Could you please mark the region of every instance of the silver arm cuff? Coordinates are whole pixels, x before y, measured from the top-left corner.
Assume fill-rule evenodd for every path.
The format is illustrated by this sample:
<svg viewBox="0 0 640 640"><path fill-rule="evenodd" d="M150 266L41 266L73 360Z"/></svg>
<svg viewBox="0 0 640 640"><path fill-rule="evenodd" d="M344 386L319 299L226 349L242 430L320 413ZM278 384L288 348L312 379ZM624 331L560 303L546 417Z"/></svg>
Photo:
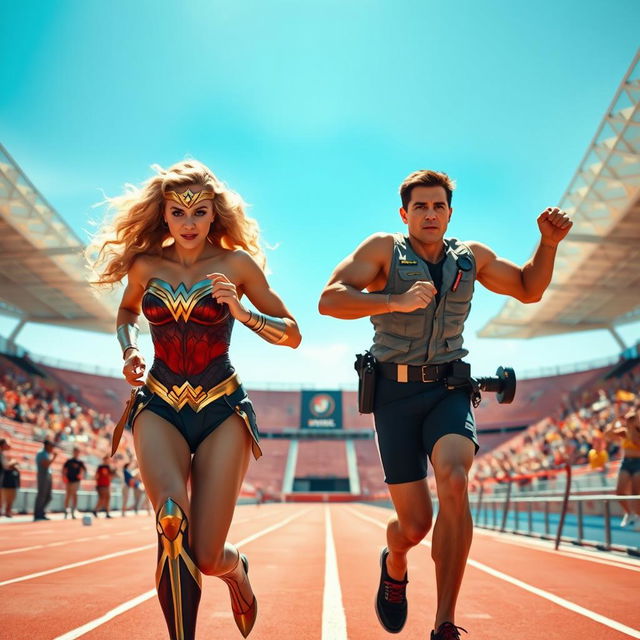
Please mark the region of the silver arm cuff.
<svg viewBox="0 0 640 640"><path fill-rule="evenodd" d="M122 350L123 357L128 348L133 348L138 349L137 340L139 333L139 326L136 324L132 324L122 324L117 327L117 338Z"/></svg>
<svg viewBox="0 0 640 640"><path fill-rule="evenodd" d="M280 344L286 340L289 327L282 318L275 318L251 311L249 311L250 315L249 319L243 324L255 332L266 341L275 344Z"/></svg>

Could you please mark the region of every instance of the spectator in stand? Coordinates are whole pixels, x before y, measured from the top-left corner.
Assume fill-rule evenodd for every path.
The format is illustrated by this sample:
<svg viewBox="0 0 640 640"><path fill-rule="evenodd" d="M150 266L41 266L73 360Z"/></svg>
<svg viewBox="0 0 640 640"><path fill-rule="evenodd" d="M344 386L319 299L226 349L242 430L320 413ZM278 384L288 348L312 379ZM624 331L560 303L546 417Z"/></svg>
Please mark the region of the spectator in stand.
<svg viewBox="0 0 640 640"><path fill-rule="evenodd" d="M0 438L0 484L2 481L3 477L6 463L5 458L5 453L10 447L8 440L4 438Z"/></svg>
<svg viewBox="0 0 640 640"><path fill-rule="evenodd" d="M129 470L130 462L126 462L123 466L122 473L123 471L122 499L122 516L125 517L129 499L130 489L134 489L135 485L135 479L134 474ZM137 504L136 506L135 513L137 513Z"/></svg>
<svg viewBox="0 0 640 640"><path fill-rule="evenodd" d="M588 454L588 460L589 468L593 471L600 471L602 484L603 486L607 484L607 467L609 460L609 455L606 446L606 441L599 430L596 430L593 440L593 445Z"/></svg>
<svg viewBox="0 0 640 640"><path fill-rule="evenodd" d="M79 447L74 447L73 452L73 457L69 459L64 463L62 473L66 491L65 495L64 514L66 520L69 507L71 514L71 518L76 519L75 512L77 508L77 495L81 480L85 477L87 471L84 462L79 459L80 451Z"/></svg>
<svg viewBox="0 0 640 640"><path fill-rule="evenodd" d="M92 409L83 408L71 397L52 387L53 383L49 381L43 382L40 378L20 376L12 372L0 373L0 414L12 420L32 424L34 437L38 439L48 439L55 442L69 440L98 442L101 436L107 436L114 426L108 414L99 414Z"/></svg>
<svg viewBox="0 0 640 640"><path fill-rule="evenodd" d="M20 482L19 461L10 458L4 453L9 451L11 447L10 442L3 437L0 441L0 514L10 518L12 517L12 508Z"/></svg>
<svg viewBox="0 0 640 640"><path fill-rule="evenodd" d="M109 511L110 506L111 488L111 481L116 471L109 465L110 456L104 455L102 464L98 466L95 474L96 484L96 488L98 495L98 500L95 508L92 513L97 517L97 512L102 509L106 512L106 517L111 518Z"/></svg>
<svg viewBox="0 0 640 640"><path fill-rule="evenodd" d="M34 521L49 520L45 513L45 510L52 498L52 478L51 465L55 460L58 452L54 452L54 443L48 439L43 442L43 449L36 454L37 482L37 493L34 512Z"/></svg>
<svg viewBox="0 0 640 640"><path fill-rule="evenodd" d="M589 465L592 470L600 470L605 471L607 463L609 462L609 456L606 447L606 441L599 430L597 431L593 439L593 445L588 454L588 461Z"/></svg>
<svg viewBox="0 0 640 640"><path fill-rule="evenodd" d="M619 471L616 491L616 495L635 495L640 494L640 419L638 413L638 409L634 407L626 412L623 417L609 424L604 433L604 437L608 439L620 438L622 440L623 458ZM624 527L636 522L636 529L640 531L640 501L620 501L624 514L620 526Z"/></svg>
<svg viewBox="0 0 640 640"><path fill-rule="evenodd" d="M599 442L608 424L616 419L617 414L623 414L637 402L638 396L633 390L640 384L640 367L623 377L610 380L604 387L600 381L597 388L573 394L568 403L573 413L565 412L561 421L550 417L533 426L495 450L484 455L475 462L485 461L487 465L480 474L476 473L479 479L490 477L503 482L508 475L515 476L536 472L536 481L543 480L548 470L550 480L556 477L554 471L563 467L569 459L572 465L601 465L606 454L608 460L616 460L620 451L626 452L625 457L633 456L628 447L622 448L623 438L610 437L603 443ZM602 482L606 485L606 467L602 476ZM630 523L627 517L625 524ZM634 463L626 462L626 466Z"/></svg>
<svg viewBox="0 0 640 640"><path fill-rule="evenodd" d="M144 500L146 504L147 513L150 514L150 507L140 476L139 469L129 469L130 482L129 486L132 488L134 497L134 513L137 514Z"/></svg>

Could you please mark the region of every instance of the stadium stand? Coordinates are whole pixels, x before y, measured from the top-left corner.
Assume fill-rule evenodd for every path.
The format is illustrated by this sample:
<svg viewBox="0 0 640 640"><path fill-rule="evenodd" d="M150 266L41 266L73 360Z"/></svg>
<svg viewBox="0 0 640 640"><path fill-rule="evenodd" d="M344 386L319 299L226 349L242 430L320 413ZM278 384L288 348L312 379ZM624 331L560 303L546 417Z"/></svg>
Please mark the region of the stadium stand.
<svg viewBox="0 0 640 640"><path fill-rule="evenodd" d="M48 375L61 382L75 395L98 412L118 416L122 411L129 394L131 388L124 379L92 374L44 365L39 365Z"/></svg>
<svg viewBox="0 0 640 640"><path fill-rule="evenodd" d="M481 449L476 467L476 477L499 477L508 472L514 474L558 468L574 451L576 464L583 463L594 438L613 415L616 395L621 389L636 394L640 384L640 366L633 360L633 367L617 365L575 373L519 381L518 401L511 405L498 405L490 395L477 411ZM75 443L80 444L91 468L108 449L110 432L113 422L107 410L118 414L130 389L123 380L33 363L31 369L21 358L0 356L2 422L0 432L12 438L13 454L22 459L22 487L32 486L35 477L34 458L45 436L54 439L66 454ZM281 492L291 441L308 434L299 431L301 391L250 390L264 437L262 441L263 458L251 466L247 476L248 485L261 488L270 495L277 496ZM348 440L371 431L371 416L353 415L357 410L355 391L344 391L343 399L345 429L328 440L298 439L295 479L342 479L333 485L335 490L349 490L349 473L345 444ZM355 438L354 443L361 494L373 495L385 490L375 440ZM131 436L127 433L120 458L132 457ZM59 468L65 458L63 454L53 467L56 489L61 487ZM617 452L614 442L610 447L610 457L615 460ZM322 491L330 490L331 483L324 483Z"/></svg>
<svg viewBox="0 0 640 640"><path fill-rule="evenodd" d="M599 379L609 368L600 368L569 374L518 380L516 395L512 404L504 405L499 405L492 394L484 394L481 405L475 411L477 425L479 430L495 429L505 427L528 426L548 416L560 416L570 393L580 389Z"/></svg>
<svg viewBox="0 0 640 640"><path fill-rule="evenodd" d="M381 467L379 455L375 440L362 440L355 443L356 454L361 487L361 493L365 496L386 493L387 489L384 480L384 475Z"/></svg>
<svg viewBox="0 0 640 640"><path fill-rule="evenodd" d="M539 474L563 468L568 462L578 468L587 466L589 450L593 448L595 439L600 438L607 425L640 400L640 366L636 363L632 369L614 367L618 372L624 371L623 375L611 377L608 371L601 371L591 385L579 387L568 395L563 413L555 411L502 443L496 443L494 447L477 458L474 473L476 479L506 479L510 476ZM616 461L620 456L620 450L616 441L607 444L609 460ZM617 469L616 465L609 465L608 475L612 476Z"/></svg>
<svg viewBox="0 0 640 640"><path fill-rule="evenodd" d="M300 423L300 393L296 391L284 391L250 390L252 401L259 419L259 425L262 432L280 432L287 428L298 428Z"/></svg>
<svg viewBox="0 0 640 640"><path fill-rule="evenodd" d="M373 429L373 418L371 414L360 414L358 408L357 391L342 391L343 411L343 423L345 429Z"/></svg>
<svg viewBox="0 0 640 640"><path fill-rule="evenodd" d="M295 473L296 477L318 476L331 478L334 477L347 477L347 471L345 449L343 441L300 441L299 446L297 464Z"/></svg>
<svg viewBox="0 0 640 640"><path fill-rule="evenodd" d="M285 469L290 446L290 440L286 439L263 439L260 444L263 454L261 458L256 461L252 461L249 467L246 477L246 482L254 487L262 489L266 496L274 498L279 498L282 490L282 486Z"/></svg>

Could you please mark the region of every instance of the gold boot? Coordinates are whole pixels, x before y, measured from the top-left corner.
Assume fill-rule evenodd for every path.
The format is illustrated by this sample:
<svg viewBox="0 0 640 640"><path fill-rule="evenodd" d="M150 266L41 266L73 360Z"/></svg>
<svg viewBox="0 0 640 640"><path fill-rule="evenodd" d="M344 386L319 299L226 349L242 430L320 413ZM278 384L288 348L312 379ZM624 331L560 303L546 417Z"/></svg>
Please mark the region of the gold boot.
<svg viewBox="0 0 640 640"><path fill-rule="evenodd" d="M201 595L201 575L193 560L189 546L188 535L188 521L183 511L172 499L168 498L157 513L158 561L156 572L156 585L159 599L167 624L171 640L194 640L198 607Z"/></svg>
<svg viewBox="0 0 640 640"><path fill-rule="evenodd" d="M250 605L240 591L238 583L247 579L248 571L248 561L245 555L239 553L237 565L229 572L219 576L228 586L231 598L233 616L237 626L244 638L248 636L252 629L255 623L257 615L257 601L254 594L252 603ZM242 564L242 572L239 571L240 561Z"/></svg>

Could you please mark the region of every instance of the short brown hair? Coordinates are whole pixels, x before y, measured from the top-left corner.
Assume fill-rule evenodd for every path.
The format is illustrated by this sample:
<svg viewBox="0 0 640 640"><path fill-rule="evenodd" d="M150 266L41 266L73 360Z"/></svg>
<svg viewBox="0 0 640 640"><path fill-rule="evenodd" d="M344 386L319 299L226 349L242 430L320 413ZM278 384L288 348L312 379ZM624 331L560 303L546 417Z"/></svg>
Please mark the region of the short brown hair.
<svg viewBox="0 0 640 640"><path fill-rule="evenodd" d="M411 194L414 187L421 186L442 186L445 190L449 207L451 207L452 193L455 188L455 181L450 178L446 173L429 170L418 170L407 176L400 186L400 196L402 201L402 205L405 210L408 208L411 198Z"/></svg>

